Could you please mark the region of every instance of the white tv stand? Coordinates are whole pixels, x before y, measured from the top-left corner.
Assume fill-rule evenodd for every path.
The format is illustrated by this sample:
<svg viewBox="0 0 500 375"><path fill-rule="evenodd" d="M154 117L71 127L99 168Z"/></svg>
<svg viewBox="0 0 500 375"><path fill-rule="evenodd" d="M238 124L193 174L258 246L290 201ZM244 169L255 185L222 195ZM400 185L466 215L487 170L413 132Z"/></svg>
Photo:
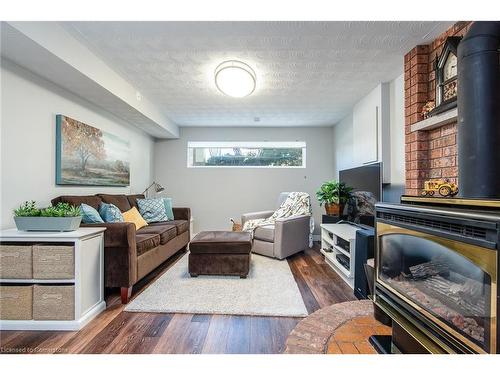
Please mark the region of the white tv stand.
<svg viewBox="0 0 500 375"><path fill-rule="evenodd" d="M347 223L340 223L335 224L321 224L321 252L325 257L325 262L354 290L354 276L355 254L355 245L356 233L360 228L354 225ZM337 256L339 254L344 255L348 261L348 269L338 261ZM344 240L346 245L349 245L348 251L342 247L338 245L339 240Z"/></svg>

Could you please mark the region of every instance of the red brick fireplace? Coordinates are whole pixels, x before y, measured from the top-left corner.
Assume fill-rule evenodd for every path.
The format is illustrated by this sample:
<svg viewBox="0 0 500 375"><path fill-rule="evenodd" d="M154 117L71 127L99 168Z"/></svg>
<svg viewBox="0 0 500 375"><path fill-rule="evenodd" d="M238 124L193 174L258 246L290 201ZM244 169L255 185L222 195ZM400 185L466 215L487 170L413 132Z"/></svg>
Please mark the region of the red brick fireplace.
<svg viewBox="0 0 500 375"><path fill-rule="evenodd" d="M433 63L442 50L447 37L452 36L461 36L465 34L472 22L458 22L428 45L418 45L405 55L404 63L405 71L405 145L406 178L405 194L418 196L425 180L431 178L443 178L458 183L457 146L457 121L455 120L431 130L420 130L412 131L412 126L423 119L422 109L427 102L435 98L435 76Z"/></svg>
<svg viewBox="0 0 500 375"><path fill-rule="evenodd" d="M481 22L459 22L428 45L416 47L405 56L406 124L406 196L401 198L402 204L380 202L376 204L375 277L374 299L376 307L393 318L390 352L416 353L500 353L500 327L497 313L500 309L499 279L500 219L500 155L498 149L500 114L500 69L500 21ZM460 193L453 199L425 198L419 197L424 180L429 178L447 179L459 183ZM438 90L438 106L424 119L421 113L427 101L434 99ZM370 341L383 350L383 340L371 336ZM443 268L443 272L429 266L433 262ZM441 277L459 285L442 284ZM468 295L465 289L476 292ZM476 287L465 286L472 282ZM439 279L432 279L437 272ZM485 299L479 302L477 295Z"/></svg>

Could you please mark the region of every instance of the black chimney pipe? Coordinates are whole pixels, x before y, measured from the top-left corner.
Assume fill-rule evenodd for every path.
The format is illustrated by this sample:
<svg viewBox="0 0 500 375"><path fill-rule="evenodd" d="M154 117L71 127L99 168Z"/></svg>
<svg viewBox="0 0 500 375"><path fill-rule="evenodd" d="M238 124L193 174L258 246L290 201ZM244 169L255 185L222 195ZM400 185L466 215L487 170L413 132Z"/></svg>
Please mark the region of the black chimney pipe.
<svg viewBox="0 0 500 375"><path fill-rule="evenodd" d="M499 52L500 44L500 22L474 22L458 46L458 150L459 184L460 196L468 198L500 198L500 56Z"/></svg>

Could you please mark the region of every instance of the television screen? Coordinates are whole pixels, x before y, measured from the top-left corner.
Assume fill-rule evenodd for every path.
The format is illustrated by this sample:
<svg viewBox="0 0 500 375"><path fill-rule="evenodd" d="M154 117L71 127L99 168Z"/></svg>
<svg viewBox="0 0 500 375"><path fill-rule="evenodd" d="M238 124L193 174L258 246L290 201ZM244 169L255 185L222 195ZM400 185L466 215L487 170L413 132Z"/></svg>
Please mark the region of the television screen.
<svg viewBox="0 0 500 375"><path fill-rule="evenodd" d="M381 163L376 163L367 165L359 167L339 171L339 180L348 186L352 187L354 192L363 191L372 193L377 201L382 201L382 167Z"/></svg>
<svg viewBox="0 0 500 375"><path fill-rule="evenodd" d="M347 214L347 220L367 225L374 226L375 203L382 200L382 167L381 163L375 163L355 168L343 170L339 172L339 180L349 186L353 188L351 196L346 206L344 214Z"/></svg>

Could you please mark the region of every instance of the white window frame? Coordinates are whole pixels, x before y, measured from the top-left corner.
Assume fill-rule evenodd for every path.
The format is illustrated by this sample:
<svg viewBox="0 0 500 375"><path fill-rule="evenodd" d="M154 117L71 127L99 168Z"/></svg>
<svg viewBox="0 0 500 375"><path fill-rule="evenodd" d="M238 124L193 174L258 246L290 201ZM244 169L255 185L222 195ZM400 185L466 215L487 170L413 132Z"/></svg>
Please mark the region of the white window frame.
<svg viewBox="0 0 500 375"><path fill-rule="evenodd" d="M306 142L301 141L289 142L259 141L246 142L240 141L187 141L187 168L256 168L260 169L264 168L283 169L306 169L306 148L307 150ZM302 166L222 166L218 165L214 166L196 166L190 164L192 153L189 151L193 148L235 148L233 147L248 148L302 148Z"/></svg>

